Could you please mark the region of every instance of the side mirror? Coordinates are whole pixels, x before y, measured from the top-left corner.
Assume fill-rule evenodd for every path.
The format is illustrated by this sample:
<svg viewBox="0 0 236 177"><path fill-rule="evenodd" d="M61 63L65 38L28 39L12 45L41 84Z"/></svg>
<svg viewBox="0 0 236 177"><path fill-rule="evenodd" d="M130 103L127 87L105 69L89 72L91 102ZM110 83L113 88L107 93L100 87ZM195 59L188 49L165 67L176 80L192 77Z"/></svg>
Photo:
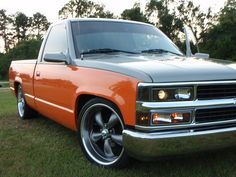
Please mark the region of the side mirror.
<svg viewBox="0 0 236 177"><path fill-rule="evenodd" d="M196 53L192 56L198 58L203 58L208 59L209 58L209 54L205 53Z"/></svg>
<svg viewBox="0 0 236 177"><path fill-rule="evenodd" d="M67 57L62 53L45 53L44 56L44 61L49 62L65 62L66 64L67 61Z"/></svg>
<svg viewBox="0 0 236 177"><path fill-rule="evenodd" d="M200 53L199 50L198 44L196 39L192 31L188 26L184 26L184 30L186 42L186 56L189 57L205 58L209 58L209 54L204 53ZM197 53L193 54L192 52L191 45L192 43L195 47L197 51Z"/></svg>

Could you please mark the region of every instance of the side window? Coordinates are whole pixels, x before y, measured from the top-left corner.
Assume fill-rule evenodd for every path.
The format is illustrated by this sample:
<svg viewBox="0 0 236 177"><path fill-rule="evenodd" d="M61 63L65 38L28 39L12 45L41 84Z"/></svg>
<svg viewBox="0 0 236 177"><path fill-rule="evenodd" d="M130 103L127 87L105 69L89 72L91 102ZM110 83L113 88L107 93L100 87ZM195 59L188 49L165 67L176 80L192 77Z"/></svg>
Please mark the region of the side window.
<svg viewBox="0 0 236 177"><path fill-rule="evenodd" d="M54 26L51 30L49 34L48 38L46 42L44 50L44 54L47 53L61 53L61 52L66 55L67 53L68 46L67 42L66 33L66 29L63 23L58 25Z"/></svg>

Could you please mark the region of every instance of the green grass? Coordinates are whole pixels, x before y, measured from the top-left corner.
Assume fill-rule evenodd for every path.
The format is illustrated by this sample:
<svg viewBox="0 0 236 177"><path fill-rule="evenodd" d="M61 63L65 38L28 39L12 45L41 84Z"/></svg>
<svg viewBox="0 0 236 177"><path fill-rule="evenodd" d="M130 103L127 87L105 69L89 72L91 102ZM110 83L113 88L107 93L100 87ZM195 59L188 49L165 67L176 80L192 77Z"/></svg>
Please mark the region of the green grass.
<svg viewBox="0 0 236 177"><path fill-rule="evenodd" d="M4 115L15 115L16 113L16 100L12 93L8 90L10 89L0 89L0 115L1 119Z"/></svg>
<svg viewBox="0 0 236 177"><path fill-rule="evenodd" d="M15 100L9 90L0 91L0 177L86 177L92 177L96 176L101 177L147 177L151 176L166 177L236 177L236 152L235 148L225 149L219 151L207 153L202 153L191 155L187 155L181 158L179 157L170 157L167 159L160 159L155 162L144 162L134 161L125 169L117 170L105 169L97 167L89 163L84 157L80 149L75 133L43 117L39 117L34 119L21 121L17 118Z"/></svg>

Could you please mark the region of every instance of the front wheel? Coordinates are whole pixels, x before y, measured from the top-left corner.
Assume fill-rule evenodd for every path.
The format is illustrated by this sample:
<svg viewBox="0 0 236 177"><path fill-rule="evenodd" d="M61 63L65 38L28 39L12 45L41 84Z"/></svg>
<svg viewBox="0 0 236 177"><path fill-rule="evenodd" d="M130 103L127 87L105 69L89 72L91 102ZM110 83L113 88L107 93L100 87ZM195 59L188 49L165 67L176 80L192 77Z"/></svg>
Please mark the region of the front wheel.
<svg viewBox="0 0 236 177"><path fill-rule="evenodd" d="M82 109L79 115L78 128L78 135L81 147L88 160L100 166L107 167L118 168L123 166L127 163L129 159L124 150L122 136L122 132L124 128L124 125L118 110L114 104L105 100L101 99L95 98L86 103Z"/></svg>

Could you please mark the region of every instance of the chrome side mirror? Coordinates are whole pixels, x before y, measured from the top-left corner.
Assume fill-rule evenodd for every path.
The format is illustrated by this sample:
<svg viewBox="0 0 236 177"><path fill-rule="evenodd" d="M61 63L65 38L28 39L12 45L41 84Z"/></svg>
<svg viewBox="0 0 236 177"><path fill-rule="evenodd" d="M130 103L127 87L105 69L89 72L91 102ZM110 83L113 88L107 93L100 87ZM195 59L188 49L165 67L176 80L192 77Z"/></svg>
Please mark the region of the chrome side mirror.
<svg viewBox="0 0 236 177"><path fill-rule="evenodd" d="M200 53L199 50L198 44L196 39L192 31L188 26L184 26L185 39L186 43L186 56L189 57L203 58L207 58L205 59L209 58L209 54L204 53ZM192 51L191 47L191 43L196 46L197 52L198 53L193 54Z"/></svg>

